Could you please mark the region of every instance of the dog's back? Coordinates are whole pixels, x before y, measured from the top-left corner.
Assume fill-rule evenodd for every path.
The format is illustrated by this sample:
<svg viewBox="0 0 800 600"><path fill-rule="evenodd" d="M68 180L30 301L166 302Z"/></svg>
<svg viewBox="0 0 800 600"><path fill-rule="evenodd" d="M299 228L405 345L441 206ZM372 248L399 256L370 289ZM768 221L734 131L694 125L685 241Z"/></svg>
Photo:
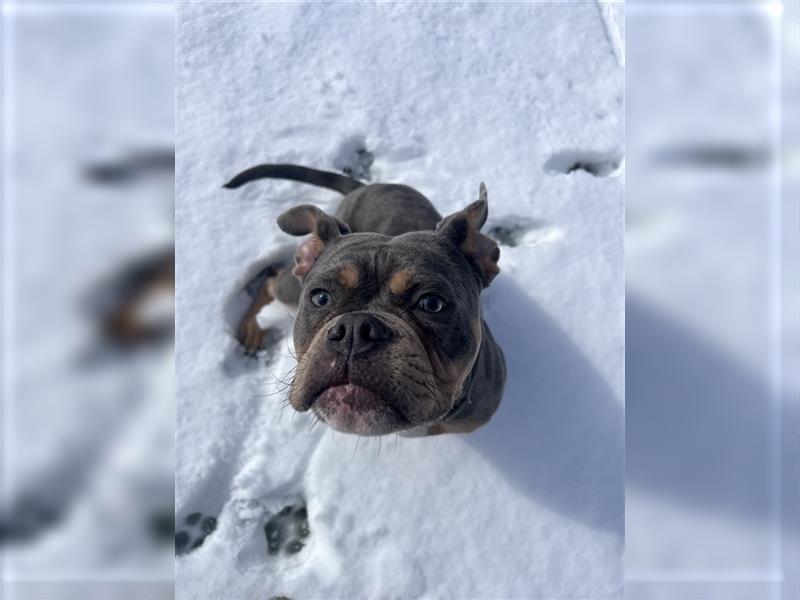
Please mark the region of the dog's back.
<svg viewBox="0 0 800 600"><path fill-rule="evenodd" d="M349 226L352 232L369 232L395 236L412 231L433 230L442 217L425 196L408 186L396 184L371 184L357 189L347 194L335 214Z"/></svg>

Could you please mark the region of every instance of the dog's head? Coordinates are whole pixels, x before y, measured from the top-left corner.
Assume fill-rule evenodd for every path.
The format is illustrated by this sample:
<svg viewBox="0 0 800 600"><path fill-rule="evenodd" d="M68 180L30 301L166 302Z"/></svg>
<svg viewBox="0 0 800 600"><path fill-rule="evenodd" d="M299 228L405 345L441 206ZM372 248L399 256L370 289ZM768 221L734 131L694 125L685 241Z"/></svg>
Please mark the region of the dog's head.
<svg viewBox="0 0 800 600"><path fill-rule="evenodd" d="M498 273L498 245L479 232L487 217L486 189L481 183L480 199L441 221L435 231L416 231L393 237L369 233L350 233L347 224L311 205L301 205L280 215L278 225L287 233L299 236L311 234L298 248L294 273L303 284L293 335L299 366L288 399L297 411L313 410L318 417L339 431L367 435L381 435L432 423L446 415L457 401L478 354L481 342L480 293Z"/></svg>

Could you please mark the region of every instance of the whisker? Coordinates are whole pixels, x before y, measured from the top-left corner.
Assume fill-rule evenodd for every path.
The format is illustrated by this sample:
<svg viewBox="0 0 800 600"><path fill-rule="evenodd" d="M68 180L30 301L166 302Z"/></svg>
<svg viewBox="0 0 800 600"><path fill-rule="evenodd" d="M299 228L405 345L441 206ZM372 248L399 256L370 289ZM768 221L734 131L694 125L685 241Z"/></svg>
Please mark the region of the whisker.
<svg viewBox="0 0 800 600"><path fill-rule="evenodd" d="M273 369L269 369L273 379L283 384L287 384L287 382L285 378L289 376L291 372L291 371L287 373L283 376L281 377L275 374L272 370Z"/></svg>
<svg viewBox="0 0 800 600"><path fill-rule="evenodd" d="M256 398L270 398L274 396L278 396L284 394L290 387L290 385L286 385L281 388L271 392L258 393L254 393L251 397Z"/></svg>
<svg viewBox="0 0 800 600"><path fill-rule="evenodd" d="M284 403L283 403L280 410L279 417L279 423L282 423L283 416L285 410L289 404L288 401Z"/></svg>

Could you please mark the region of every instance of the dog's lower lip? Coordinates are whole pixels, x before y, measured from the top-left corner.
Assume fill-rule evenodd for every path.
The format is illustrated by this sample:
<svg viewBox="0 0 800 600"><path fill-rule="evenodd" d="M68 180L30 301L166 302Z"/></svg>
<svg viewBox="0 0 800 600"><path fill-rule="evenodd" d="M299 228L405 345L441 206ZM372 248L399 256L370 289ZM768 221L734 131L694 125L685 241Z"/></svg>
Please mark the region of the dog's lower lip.
<svg viewBox="0 0 800 600"><path fill-rule="evenodd" d="M335 429L344 432L365 435L379 435L388 433L406 420L399 418L397 409L385 401L381 396L362 386L351 383L332 385L327 388L314 399L313 408L319 418Z"/></svg>
<svg viewBox="0 0 800 600"><path fill-rule="evenodd" d="M313 404L329 402L346 402L354 405L355 409L362 405L374 405L382 403L381 398L376 394L370 390L362 386L347 382L349 383L338 384L330 386L325 389L315 397Z"/></svg>

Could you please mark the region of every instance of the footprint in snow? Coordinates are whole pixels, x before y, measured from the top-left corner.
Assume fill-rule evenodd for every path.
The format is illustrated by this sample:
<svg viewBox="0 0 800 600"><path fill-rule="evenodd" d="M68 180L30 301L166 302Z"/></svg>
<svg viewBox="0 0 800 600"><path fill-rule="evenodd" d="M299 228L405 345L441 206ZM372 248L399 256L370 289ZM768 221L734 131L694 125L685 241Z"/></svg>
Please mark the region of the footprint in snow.
<svg viewBox="0 0 800 600"><path fill-rule="evenodd" d="M511 215L495 219L487 224L486 233L500 245L509 247L526 246L533 246L545 242L558 240L563 236L560 228L550 225L545 221L522 216Z"/></svg>
<svg viewBox="0 0 800 600"><path fill-rule="evenodd" d="M604 152L573 150L565 150L552 155L545 163L543 168L544 172L553 175L567 175L579 172L585 172L597 177L618 177L621 172L623 158L621 152L617 151Z"/></svg>
<svg viewBox="0 0 800 600"><path fill-rule="evenodd" d="M205 539L215 531L217 526L217 519L213 516L205 515L200 512L192 512L183 519L181 527L175 534L175 551L176 555L183 555L189 553L203 545Z"/></svg>
<svg viewBox="0 0 800 600"><path fill-rule="evenodd" d="M302 501L294 505L285 506L277 513L269 518L264 527L264 532L267 544L267 551L269 555L276 555L282 551L286 554L298 554L305 546L310 533L306 504Z"/></svg>
<svg viewBox="0 0 800 600"><path fill-rule="evenodd" d="M372 179L371 169L374 161L374 154L367 149L365 136L358 134L350 137L342 142L333 161L334 168L355 179L368 182Z"/></svg>

